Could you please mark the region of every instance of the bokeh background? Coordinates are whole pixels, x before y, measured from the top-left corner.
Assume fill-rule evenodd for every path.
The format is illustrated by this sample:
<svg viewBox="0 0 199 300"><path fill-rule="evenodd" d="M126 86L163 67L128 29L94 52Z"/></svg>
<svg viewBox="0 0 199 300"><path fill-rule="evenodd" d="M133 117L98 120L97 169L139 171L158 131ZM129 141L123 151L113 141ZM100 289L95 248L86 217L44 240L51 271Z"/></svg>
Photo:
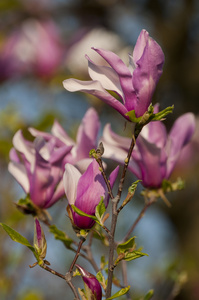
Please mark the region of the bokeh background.
<svg viewBox="0 0 199 300"><path fill-rule="evenodd" d="M103 129L104 123L111 122L113 129L121 134L124 128L124 121L118 114L98 100L81 94L71 94L62 87L62 80L71 77L88 80L86 53L93 57L91 46L100 47L114 51L126 61L141 30L145 28L161 46L165 54L165 62L164 71L156 90L153 101L160 103L161 108L174 104L175 108L173 114L168 117L165 123L169 129L177 117L186 112L191 111L197 116L199 112L199 1L188 0L52 0L0 0L0 184L0 220L17 230L31 241L33 240L33 219L18 212L14 203L25 194L7 170L13 134L20 128L25 128L29 126L48 131L56 118L71 136L74 137L81 119L91 104L98 111ZM173 208L168 208L160 201L148 210L145 216L136 229L137 242L149 256L129 263L129 282L132 286L132 299L137 299L152 288L156 291L153 299L162 300L180 299L185 300L199 300L199 199L198 195L199 177L199 128L197 128L191 144L181 158L173 174L173 178L182 177L186 182L185 190L168 196ZM34 259L29 250L11 241L4 231L0 228L0 300L16 300L73 299L65 283L37 267L30 269L29 265L34 263ZM47 258L51 263L53 268L63 273L68 269L73 255L67 251L59 241L55 241L44 227L48 243L48 253ZM129 207L121 213L117 230L117 238L121 239L124 231L129 229L129 222L133 222L144 203L138 191L137 195ZM66 216L66 200L62 200L49 210L55 224L74 238L71 226ZM104 253L98 241L94 250L98 257ZM94 272L81 258L79 263ZM129 173L126 187L133 181L132 177ZM121 279L121 272L119 268L116 275Z"/></svg>

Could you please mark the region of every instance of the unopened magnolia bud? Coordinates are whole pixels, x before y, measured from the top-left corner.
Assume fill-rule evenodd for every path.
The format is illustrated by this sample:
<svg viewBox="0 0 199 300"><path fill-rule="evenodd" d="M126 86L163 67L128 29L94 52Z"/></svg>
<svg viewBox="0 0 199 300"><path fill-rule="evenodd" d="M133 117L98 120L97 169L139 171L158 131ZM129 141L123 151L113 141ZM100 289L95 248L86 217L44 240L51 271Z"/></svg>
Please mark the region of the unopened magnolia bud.
<svg viewBox="0 0 199 300"><path fill-rule="evenodd" d="M44 233L39 222L37 218L35 218L34 235L34 246L39 256L39 258L43 260L45 258L47 249L47 245Z"/></svg>
<svg viewBox="0 0 199 300"><path fill-rule="evenodd" d="M96 155L97 154L101 157L103 155L104 151L104 147L102 142L100 142L96 151Z"/></svg>
<svg viewBox="0 0 199 300"><path fill-rule="evenodd" d="M80 266L76 264L76 266L78 269L81 275L84 282L85 287L86 295L88 298L89 299L94 299L90 297L90 298L88 297L89 295L93 297L94 297L95 300L101 300L102 298L102 289L100 284L94 275L90 273Z"/></svg>

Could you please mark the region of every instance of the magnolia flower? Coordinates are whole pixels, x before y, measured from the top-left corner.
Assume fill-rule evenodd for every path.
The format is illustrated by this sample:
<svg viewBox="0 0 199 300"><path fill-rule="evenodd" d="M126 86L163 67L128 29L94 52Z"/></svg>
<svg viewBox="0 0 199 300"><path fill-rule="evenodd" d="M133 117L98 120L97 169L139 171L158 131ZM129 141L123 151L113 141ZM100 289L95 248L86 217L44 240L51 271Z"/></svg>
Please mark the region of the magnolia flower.
<svg viewBox="0 0 199 300"><path fill-rule="evenodd" d="M63 82L64 88L71 92L80 91L94 95L115 109L129 121L129 117L125 114L135 109L136 118L142 116L147 110L151 102L153 93L161 75L164 62L164 55L160 46L151 38L146 30L142 30L139 36L134 49L133 55L129 55L129 67L127 67L121 59L114 53L106 50L93 48L105 61L104 65L96 65L87 55L88 63L88 68L89 74L92 80L90 81L82 81L74 79L68 79ZM121 102L108 92L109 90L115 92L118 96Z"/></svg>
<svg viewBox="0 0 199 300"><path fill-rule="evenodd" d="M69 163L75 165L83 173L86 169L92 160L89 157L89 153L91 149L97 149L97 139L100 126L99 118L95 109L93 108L89 108L84 116L80 125L78 129L76 137L76 141L70 138L66 132L59 123L55 121L51 130L51 134L39 131L33 128L29 129L32 135L36 137L37 136L41 136L47 140L53 136L59 139L64 145L73 147L72 149L64 159L63 164Z"/></svg>
<svg viewBox="0 0 199 300"><path fill-rule="evenodd" d="M64 145L60 140L55 137L51 136L46 140L40 136L36 137L32 143L24 138L21 129L14 135L13 142L14 148L11 149L10 154L10 159L11 161L8 166L9 172L12 174L22 187L26 193L30 195L30 198L35 205L41 208L47 208L51 206L60 199L64 195L64 191L62 179L63 175L63 159L71 151L71 146Z"/></svg>
<svg viewBox="0 0 199 300"><path fill-rule="evenodd" d="M65 171L63 179L66 196L70 205L74 205L85 213L91 215L95 215L95 209L103 196L105 206L107 207L108 203L109 197L106 184L102 175L99 169L98 163L93 159L85 172L86 173L81 174L78 169L71 164L67 163L65 167ZM72 214L73 220L74 225L82 229L87 229L91 228L94 224L94 222L91 218L79 215L72 210ZM111 174L109 179L111 187L112 187L116 179L118 172L119 168L117 167Z"/></svg>
<svg viewBox="0 0 199 300"><path fill-rule="evenodd" d="M49 20L44 22L40 22L34 19L31 19L24 22L21 27L13 32L4 43L1 50L0 55L1 79L5 79L9 77L17 76L20 74L35 73L40 76L51 76L54 72L60 65L61 61L63 58L64 50L58 30L56 26L53 22Z"/></svg>
<svg viewBox="0 0 199 300"><path fill-rule="evenodd" d="M100 284L99 283L99 282L94 275L90 273L80 266L76 264L75 266L77 267L81 275L85 285L85 292L87 297L89 297L86 299L90 299L101 300L102 298L102 289Z"/></svg>
<svg viewBox="0 0 199 300"><path fill-rule="evenodd" d="M135 147L132 154L132 158L129 163L129 170L135 174L138 179L142 180L142 184L147 188L159 188L161 185L163 180L169 178L175 166L181 151L185 145L189 142L194 132L195 126L195 119L193 113L186 113L176 120L169 134L167 134L165 125L159 121L151 122L142 129L141 133L137 139ZM122 137L112 132L109 124L107 124L104 130L102 140L105 149L104 156L115 160L122 163L126 157L130 144L130 139Z"/></svg>

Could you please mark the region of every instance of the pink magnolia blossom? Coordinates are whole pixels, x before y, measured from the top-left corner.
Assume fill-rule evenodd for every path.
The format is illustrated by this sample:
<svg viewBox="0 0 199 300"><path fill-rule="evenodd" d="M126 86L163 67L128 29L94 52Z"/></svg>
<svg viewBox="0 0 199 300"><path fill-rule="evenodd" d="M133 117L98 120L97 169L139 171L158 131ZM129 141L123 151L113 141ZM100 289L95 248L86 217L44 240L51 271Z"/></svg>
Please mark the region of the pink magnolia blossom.
<svg viewBox="0 0 199 300"><path fill-rule="evenodd" d="M55 24L51 21L45 21L41 22L31 19L22 24L20 28L13 32L4 43L0 52L1 79L7 79L7 78L31 73L35 73L40 76L51 76L60 65L61 61L63 58L64 51L60 36L57 28Z"/></svg>
<svg viewBox="0 0 199 300"><path fill-rule="evenodd" d="M64 145L73 147L69 154L63 159L63 164L69 163L75 165L82 172L84 172L92 160L89 157L89 153L91 149L97 149L97 143L98 133L100 128L100 124L98 114L94 108L89 108L85 114L77 131L76 140L71 139L67 133L59 123L55 121L51 130L51 134L39 131L33 128L29 129L32 135L36 137L37 136L41 136L47 140L49 140L53 136L60 140Z"/></svg>
<svg viewBox="0 0 199 300"><path fill-rule="evenodd" d="M104 65L96 65L87 55L88 63L88 68L89 74L92 80L90 81L84 81L73 79L68 79L63 82L64 88L71 92L80 91L94 95L115 109L129 121L129 117L125 114L130 111L135 110L136 117L142 116L147 110L152 100L153 93L161 75L164 62L164 55L160 46L151 38L146 30L142 30L138 38L132 55L129 55L129 67L127 67L121 59L114 53L106 50L93 48L105 61ZM112 95L107 91L114 91L121 101L121 102Z"/></svg>
<svg viewBox="0 0 199 300"><path fill-rule="evenodd" d="M23 135L20 129L15 135L13 139L14 148L11 149L10 154L10 161L8 168L10 173L12 174L22 187L26 193L30 195L30 198L34 204L41 208L47 208L51 206L61 198L64 196L64 191L62 179L64 166L63 165L63 160L66 155L68 155L72 147L64 145L60 140L52 136L46 140L42 136L37 136L33 142L26 140Z"/></svg>
<svg viewBox="0 0 199 300"><path fill-rule="evenodd" d="M87 214L94 215L96 206L98 205L102 196L104 199L104 201L106 208L108 204L109 196L105 182L103 177L99 169L98 163L93 159L85 172L86 173L81 174L78 169L71 164L67 163L65 167L65 171L63 179L66 196L70 205L74 205L81 210ZM73 221L76 226L82 229L87 229L91 228L94 224L94 222L91 218L79 215L72 210L73 217ZM111 174L109 180L112 187L117 177L119 168L117 167Z"/></svg>
<svg viewBox="0 0 199 300"><path fill-rule="evenodd" d="M152 188L158 188L161 186L163 179L169 179L170 176L177 162L181 151L190 140L194 132L195 126L195 119L193 113L186 113L176 120L169 134L167 134L165 125L159 121L151 122L143 128L139 136L136 141L136 145L133 151L131 159L129 163L129 170L136 175L138 179L142 180L143 187ZM121 163L123 163L130 145L130 138L121 137L113 132L112 131L109 124L107 124L104 130L102 140L105 150L104 156L115 160Z"/></svg>

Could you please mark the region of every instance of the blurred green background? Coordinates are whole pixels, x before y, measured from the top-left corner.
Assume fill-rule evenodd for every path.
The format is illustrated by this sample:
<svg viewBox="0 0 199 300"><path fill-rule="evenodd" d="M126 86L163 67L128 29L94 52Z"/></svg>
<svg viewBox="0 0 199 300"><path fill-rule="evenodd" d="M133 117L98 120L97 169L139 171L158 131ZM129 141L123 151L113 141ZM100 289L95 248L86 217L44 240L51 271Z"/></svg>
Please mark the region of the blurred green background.
<svg viewBox="0 0 199 300"><path fill-rule="evenodd" d="M0 7L0 179L0 220L19 231L31 241L33 240L33 218L20 214L13 203L25 194L8 172L9 152L12 146L12 137L19 128L35 127L41 130L50 130L55 117L71 136L75 138L75 133L81 119L90 105L94 106L99 114L102 125L110 121L114 130L121 134L124 127L124 121L118 114L98 100L81 94L71 94L62 87L62 80L71 77L88 79L86 53L92 57L91 46L100 47L114 51L125 60L132 49L141 30L145 28L149 33L161 46L165 54L164 71L156 90L153 101L160 103L161 108L175 104L174 113L168 117L165 123L169 129L177 117L185 112L192 111L197 117L199 109L199 2L195 0L92 0L0 0ZM199 161L198 157L199 143L199 128L194 135L192 153L181 159L173 175L173 179L180 176L186 180L186 190L167 196L172 203L172 208L168 208L160 201L147 212L135 231L139 243L150 256L129 264L129 282L132 286L132 299L137 299L138 295L146 293L149 288L156 289L153 299L162 300L180 299L185 300L199 300L199 200L198 196L199 176ZM11 241L0 228L0 300L18 300L69 299L73 298L65 283L37 267L29 270L29 265L35 262L29 251ZM68 269L73 254L67 252L60 242L54 240L46 230L48 245L48 253L47 258L55 269L63 273ZM118 239L122 238L122 233L129 228L129 221L136 217L144 202L138 192L136 199L129 205L129 209L122 212L117 230ZM49 210L55 224L75 238L65 212L66 201L62 200ZM98 243L94 249L100 258L102 251ZM126 188L132 182L132 175L129 173ZM121 277L121 270L119 269L116 276ZM80 259L82 265L86 263Z"/></svg>

